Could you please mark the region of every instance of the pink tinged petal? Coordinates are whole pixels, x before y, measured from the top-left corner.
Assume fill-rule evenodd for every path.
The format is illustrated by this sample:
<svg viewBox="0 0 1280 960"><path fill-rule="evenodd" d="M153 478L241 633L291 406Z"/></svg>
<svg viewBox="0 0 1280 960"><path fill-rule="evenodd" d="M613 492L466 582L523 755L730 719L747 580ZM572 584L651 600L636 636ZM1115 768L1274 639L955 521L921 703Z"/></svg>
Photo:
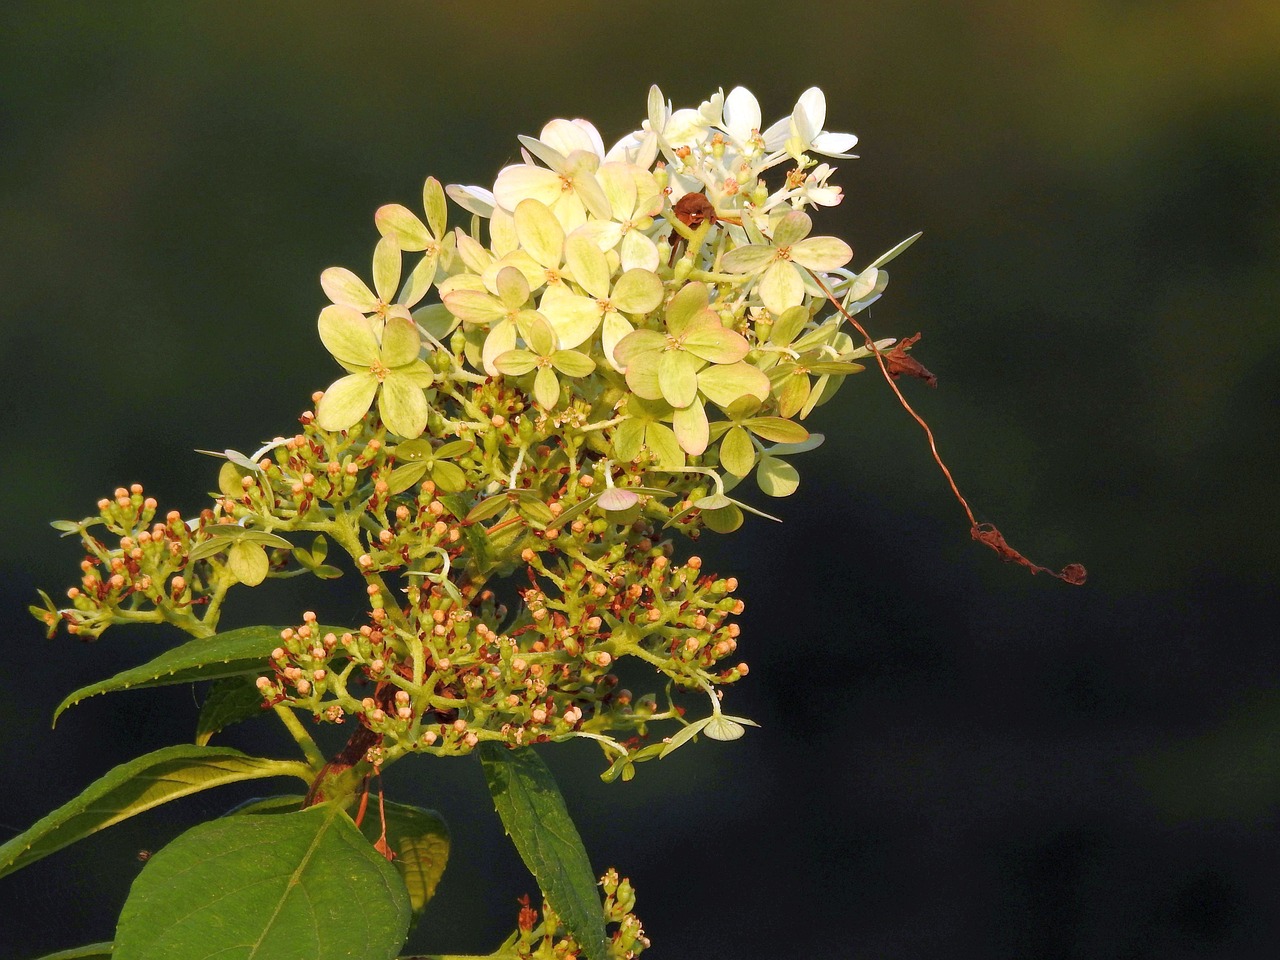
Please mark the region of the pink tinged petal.
<svg viewBox="0 0 1280 960"><path fill-rule="evenodd" d="M601 321L601 312L596 302L572 293L562 286L550 286L544 293L538 309L546 318L555 332L563 349L571 349L588 340L594 333Z"/></svg>
<svg viewBox="0 0 1280 960"><path fill-rule="evenodd" d="M494 186L494 195L496 204L512 211L525 199L535 199L549 207L555 204L562 194L562 182L560 176L553 171L522 164L505 167L499 174Z"/></svg>
<svg viewBox="0 0 1280 960"><path fill-rule="evenodd" d="M412 211L400 204L389 204L381 207L375 212L375 224L380 234L385 238L393 240L401 250L411 252L424 250L432 239L425 225Z"/></svg>
<svg viewBox="0 0 1280 960"><path fill-rule="evenodd" d="M355 309L343 306L331 305L321 311L317 324L321 340L327 350L344 365L367 367L378 357L378 344L371 321Z"/></svg>
<svg viewBox="0 0 1280 960"><path fill-rule="evenodd" d="M694 323L684 335L683 344L687 351L704 360L718 364L734 363L743 359L750 350L749 344L742 336L723 326L718 316L712 311L708 310L699 315L705 319Z"/></svg>
<svg viewBox="0 0 1280 960"><path fill-rule="evenodd" d="M658 367L658 376L662 397L676 409L689 406L697 398L698 388L697 370L704 364L699 359L683 351L663 351L660 355Z"/></svg>
<svg viewBox="0 0 1280 960"><path fill-rule="evenodd" d="M422 389L407 379L392 374L383 383L379 398L379 413L384 423L391 432L408 439L419 437L425 428L429 412L429 407Z"/></svg>
<svg viewBox="0 0 1280 960"><path fill-rule="evenodd" d="M564 171L567 166L567 158L569 151L561 151L553 145L525 135L521 135L517 138L528 154L540 160L555 172L560 173ZM531 159L526 155L526 160Z"/></svg>
<svg viewBox="0 0 1280 960"><path fill-rule="evenodd" d="M331 431L345 430L359 422L369 409L378 389L378 380L371 374L366 372L353 374L339 379L326 390L317 407L317 423L323 429Z"/></svg>
<svg viewBox="0 0 1280 960"><path fill-rule="evenodd" d="M565 264L572 275L572 279L594 298L601 299L609 297L611 271L606 257L597 245L590 240L575 233L565 243Z"/></svg>
<svg viewBox="0 0 1280 960"><path fill-rule="evenodd" d="M752 396L762 402L769 397L770 383L767 376L757 368L741 360L734 364L711 365L698 373L698 385L700 392L711 401L722 407L727 407L743 396Z"/></svg>
<svg viewBox="0 0 1280 960"><path fill-rule="evenodd" d="M537 364L538 358L535 354L523 349L516 349L504 353L496 357L493 362L494 367L502 374L512 376L521 376L533 370Z"/></svg>
<svg viewBox="0 0 1280 960"><path fill-rule="evenodd" d="M613 217L621 220L630 218L636 208L637 194L637 184L630 164L614 162L602 165L597 172L596 176L609 202Z"/></svg>
<svg viewBox="0 0 1280 960"><path fill-rule="evenodd" d="M700 400L696 400L687 407L675 411L673 422L674 432L682 449L691 456L701 455L706 449L709 441L709 426L704 407Z"/></svg>
<svg viewBox="0 0 1280 960"><path fill-rule="evenodd" d="M613 445L615 454L620 461L627 462L634 460L640 455L643 444L645 429L643 421L636 419L628 419L619 424L613 436Z"/></svg>
<svg viewBox="0 0 1280 960"><path fill-rule="evenodd" d="M785 261L775 261L762 275L756 288L763 303L773 314L780 314L790 307L800 304L803 300L804 292L803 281L796 267Z"/></svg>
<svg viewBox="0 0 1280 960"><path fill-rule="evenodd" d="M560 384L555 372L551 367L540 367L535 375L534 388L534 395L539 405L549 410L555 408L560 399Z"/></svg>
<svg viewBox="0 0 1280 960"><path fill-rule="evenodd" d="M761 114L757 98L748 90L740 86L734 88L725 99L723 113L725 130L738 141L744 143L751 137L753 131L758 131L761 126Z"/></svg>
<svg viewBox="0 0 1280 960"><path fill-rule="evenodd" d="M794 244L791 249L792 262L819 272L834 270L846 264L852 259L853 251L847 243L835 237L812 237Z"/></svg>
<svg viewBox="0 0 1280 960"><path fill-rule="evenodd" d="M626 367L642 354L655 353L663 350L666 345L666 339L659 331L649 330L636 330L622 337L616 344L614 348L614 356L621 365Z"/></svg>
<svg viewBox="0 0 1280 960"><path fill-rule="evenodd" d="M611 302L616 309L632 314L646 314L656 309L661 305L665 292L662 280L655 273L642 269L629 269L619 278L610 296Z"/></svg>
<svg viewBox="0 0 1280 960"><path fill-rule="evenodd" d="M373 260L373 274L375 290L379 299L384 303L393 302L400 279L402 266L401 251L394 239L384 237L376 244Z"/></svg>
<svg viewBox="0 0 1280 960"><path fill-rule="evenodd" d="M397 317L387 321L382 334L381 354L383 363L388 367L393 368L403 366L417 360L421 344L421 338L413 321Z"/></svg>
<svg viewBox="0 0 1280 960"><path fill-rule="evenodd" d="M728 252L723 258L721 262L722 269L729 273L744 274L752 273L762 270L776 259L777 252L773 247L759 244L748 244L736 248Z"/></svg>
<svg viewBox="0 0 1280 960"><path fill-rule="evenodd" d="M397 301L406 307L411 308L418 304L429 291L437 273L438 254L433 252L425 255L410 273L397 297Z"/></svg>
<svg viewBox="0 0 1280 960"><path fill-rule="evenodd" d="M608 511L624 511L635 505L639 500L638 494L624 488L612 487L607 489L599 495L597 502L601 509Z"/></svg>
<svg viewBox="0 0 1280 960"><path fill-rule="evenodd" d="M499 273L509 267L516 269L522 274L531 292L542 287L547 281L547 269L538 263L523 250L517 249L490 265L485 271L482 277L484 287L495 292L499 289L497 279Z"/></svg>
<svg viewBox="0 0 1280 960"><path fill-rule="evenodd" d="M812 228L812 221L810 217L801 211L792 210L782 217L775 228L773 235L773 242L778 247L789 247L797 243L809 234Z"/></svg>
<svg viewBox="0 0 1280 960"><path fill-rule="evenodd" d="M858 143L858 136L851 134L824 133L819 134L812 142L810 148L814 152L833 157L853 157L848 151Z"/></svg>
<svg viewBox="0 0 1280 960"><path fill-rule="evenodd" d="M555 369L569 377L579 378L588 376L596 370L596 363L589 357L576 351L558 350L550 355L551 362Z"/></svg>
<svg viewBox="0 0 1280 960"><path fill-rule="evenodd" d="M447 206L444 192L439 181L433 177L428 177L424 183L423 194L423 203L428 225L431 233L436 238L442 238L447 227Z"/></svg>
<svg viewBox="0 0 1280 960"><path fill-rule="evenodd" d="M481 274L495 259L491 252L473 238L460 229L455 231L456 242L458 253L463 262L472 273Z"/></svg>
<svg viewBox="0 0 1280 960"><path fill-rule="evenodd" d="M637 230L631 230L622 235L620 254L621 265L624 270L640 269L648 271L656 271L660 263L660 256L656 245L652 239Z"/></svg>
<svg viewBox="0 0 1280 960"><path fill-rule="evenodd" d="M591 220L574 230L572 237L578 237L589 240L603 252L611 251L623 237L623 228L621 224L615 221Z"/></svg>
<svg viewBox="0 0 1280 960"><path fill-rule="evenodd" d="M668 330L675 336L679 336L689 325L693 318L708 308L709 298L707 286L700 282L692 282L684 285L670 300L665 311L665 319Z"/></svg>
<svg viewBox="0 0 1280 960"><path fill-rule="evenodd" d="M685 457L674 432L663 424L652 422L646 425L645 434L645 445L657 457L659 467L665 469L676 469L685 465Z"/></svg>
<svg viewBox="0 0 1280 960"><path fill-rule="evenodd" d="M558 268L562 262L565 238L563 227L547 205L535 199L525 199L517 205L514 212L515 230L521 246L544 268Z"/></svg>
<svg viewBox="0 0 1280 960"><path fill-rule="evenodd" d="M364 282L351 271L342 267L331 267L322 272L320 280L323 290L334 304L351 307L363 313L373 312L377 307L377 298Z"/></svg>
<svg viewBox="0 0 1280 960"><path fill-rule="evenodd" d="M463 289L459 289L446 294L442 299L449 312L465 322L479 324L488 324L506 315L507 311L503 304L488 293Z"/></svg>
<svg viewBox="0 0 1280 960"><path fill-rule="evenodd" d="M517 327L511 320L503 320L491 327L483 345L481 357L481 364L486 373L490 376L497 376L500 372L496 366L495 361L497 357L516 348L517 342Z"/></svg>
<svg viewBox="0 0 1280 960"><path fill-rule="evenodd" d="M631 333L634 329L630 322L615 311L610 310L604 314L601 333L603 351L606 359L612 368L621 372L625 367L615 358L615 351L621 340Z"/></svg>
<svg viewBox="0 0 1280 960"><path fill-rule="evenodd" d="M445 188L447 195L462 208L468 212L486 218L491 216L496 202L493 193L486 189L478 186L451 184Z"/></svg>
<svg viewBox="0 0 1280 960"><path fill-rule="evenodd" d="M513 266L506 266L499 271L495 279L498 296L504 306L511 311L523 308L530 298L530 285L524 274L517 268Z"/></svg>
<svg viewBox="0 0 1280 960"><path fill-rule="evenodd" d="M645 400L658 400L663 398L662 388L659 379L659 366L661 357L667 354L656 352L646 352L633 357L627 365L625 375L628 386L635 395Z"/></svg>
<svg viewBox="0 0 1280 960"><path fill-rule="evenodd" d="M749 435L743 427L737 425L730 429L721 442L719 454L721 465L729 472L739 477L745 477L750 473L755 463L756 451Z"/></svg>

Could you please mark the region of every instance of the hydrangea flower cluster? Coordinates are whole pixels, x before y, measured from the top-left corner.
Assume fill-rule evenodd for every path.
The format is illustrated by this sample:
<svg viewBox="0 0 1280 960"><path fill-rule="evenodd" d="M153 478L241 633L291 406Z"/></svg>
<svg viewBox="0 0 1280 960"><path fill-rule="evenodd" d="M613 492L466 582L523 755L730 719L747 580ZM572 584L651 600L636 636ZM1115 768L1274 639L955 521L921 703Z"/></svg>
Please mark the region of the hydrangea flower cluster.
<svg viewBox="0 0 1280 960"><path fill-rule="evenodd" d="M70 608L34 608L45 622L93 639L113 622L166 619L201 637L212 633L230 587L307 573L327 579L343 572L327 561L330 542L348 554L369 595L369 622L344 629L323 627L312 612L284 632L256 684L265 702L298 710L320 721L357 723L370 761L381 766L407 753L464 754L486 740L518 745L585 736L600 743L612 777L631 778L636 762L664 755L696 735L734 739L750 721L721 713L722 688L748 672L737 655L736 580L708 575L696 555L680 560L670 534L732 533L756 509L732 494L749 476L768 497L790 496L800 482L790 458L822 442L802 424L873 352L894 342L855 342L841 322L879 298L888 279L882 267L905 243L861 271L850 270L851 248L836 237L814 235L810 211L840 203L833 167L815 157L848 158L855 136L824 131L826 100L816 87L803 93L790 115L765 128L756 99L742 87L676 111L655 86L642 127L606 150L596 127L584 120L553 119L489 188L425 181L421 215L398 203L380 207L369 283L342 266L323 271L319 336L345 374L316 396L296 436L277 438L249 457L227 450L214 505L195 519L153 523L156 507L137 487L102 502L99 516L63 526L83 536L89 553ZM707 695L710 712L692 723L675 697L683 690ZM666 692L637 697L622 684L657 672ZM98 523L121 539L110 549L89 532ZM449 199L463 212L451 227Z"/></svg>

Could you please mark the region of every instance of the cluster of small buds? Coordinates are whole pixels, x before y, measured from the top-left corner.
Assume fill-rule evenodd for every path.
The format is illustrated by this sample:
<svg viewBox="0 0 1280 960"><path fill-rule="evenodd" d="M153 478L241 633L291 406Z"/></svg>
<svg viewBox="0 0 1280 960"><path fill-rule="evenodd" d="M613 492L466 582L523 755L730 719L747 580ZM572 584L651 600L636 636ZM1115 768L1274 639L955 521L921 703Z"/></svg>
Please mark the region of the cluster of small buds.
<svg viewBox="0 0 1280 960"><path fill-rule="evenodd" d="M519 899L520 904L515 941L510 948L513 956L526 960L571 960L585 955L581 946L563 927L549 903L544 900L540 911L533 907L527 895ZM609 956L614 960L634 960L651 945L639 918L634 912L635 894L628 879L620 877L612 866L600 880L605 896L603 906Z"/></svg>

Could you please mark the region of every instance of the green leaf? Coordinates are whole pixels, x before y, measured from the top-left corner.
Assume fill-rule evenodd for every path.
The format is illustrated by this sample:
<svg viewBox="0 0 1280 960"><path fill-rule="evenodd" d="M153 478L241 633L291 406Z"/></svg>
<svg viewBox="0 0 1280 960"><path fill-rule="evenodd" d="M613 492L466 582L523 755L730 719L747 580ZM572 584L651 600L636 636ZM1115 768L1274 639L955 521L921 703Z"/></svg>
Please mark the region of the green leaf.
<svg viewBox="0 0 1280 960"><path fill-rule="evenodd" d="M900 242L883 254L869 265L873 268L878 268L883 266L895 258L903 252L922 236L922 231L917 233Z"/></svg>
<svg viewBox="0 0 1280 960"><path fill-rule="evenodd" d="M121 672L110 678L81 688L70 695L57 707L53 718L54 724L66 709L92 696L124 689L151 687L262 673L268 670L267 661L272 650L281 644L280 635L282 628L264 625L233 630L211 637L194 639L168 651L140 666ZM347 628L316 625L319 637L331 632L341 635Z"/></svg>
<svg viewBox="0 0 1280 960"><path fill-rule="evenodd" d="M73 799L46 816L29 829L0 846L0 876L4 876L93 833L173 799L229 783L278 776L295 776L309 783L314 772L303 763L252 757L233 749L180 745L160 749L114 768Z"/></svg>
<svg viewBox="0 0 1280 960"><path fill-rule="evenodd" d="M601 903L590 862L551 772L531 748L512 749L487 741L478 748L486 779L503 825L549 903L571 935L581 944L588 960L608 960Z"/></svg>
<svg viewBox="0 0 1280 960"><path fill-rule="evenodd" d="M228 552L228 567L238 580L248 586L256 586L264 581L270 569L270 564L265 550L256 542L240 541L233 544Z"/></svg>
<svg viewBox="0 0 1280 960"><path fill-rule="evenodd" d="M363 960L392 960L405 939L410 921L410 899L395 868L373 848L340 808L325 803L290 815L225 817L192 828L153 856L133 884L117 927L113 960L278 960L359 958Z"/></svg>
<svg viewBox="0 0 1280 960"><path fill-rule="evenodd" d="M756 452L747 430L740 426L734 426L725 436L720 445L720 461L726 470L740 477L747 477L755 464Z"/></svg>
<svg viewBox="0 0 1280 960"><path fill-rule="evenodd" d="M408 892L412 911L419 914L433 897L446 866L450 850L450 834L444 819L434 810L387 801L380 807L385 817L387 845L396 856L395 863ZM377 841L382 831L382 819L370 804L360 830L371 843Z"/></svg>
<svg viewBox="0 0 1280 960"><path fill-rule="evenodd" d="M263 697L251 678L247 676L221 678L213 684L204 701L197 723L195 743L201 746L207 744L212 735L235 723L261 716L263 712Z"/></svg>
<svg viewBox="0 0 1280 960"><path fill-rule="evenodd" d="M69 949L46 955L37 960L110 960L114 943L107 941Z"/></svg>

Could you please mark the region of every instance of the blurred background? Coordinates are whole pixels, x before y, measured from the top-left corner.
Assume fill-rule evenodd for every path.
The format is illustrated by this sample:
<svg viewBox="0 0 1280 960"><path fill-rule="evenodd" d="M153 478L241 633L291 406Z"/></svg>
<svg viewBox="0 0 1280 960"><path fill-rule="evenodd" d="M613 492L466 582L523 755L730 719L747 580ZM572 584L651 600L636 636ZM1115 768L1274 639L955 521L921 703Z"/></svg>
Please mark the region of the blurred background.
<svg viewBox="0 0 1280 960"><path fill-rule="evenodd" d="M739 576L746 603L741 650L753 669L727 702L763 725L735 744L704 742L642 769L632 784L601 784L599 756L584 743L547 751L597 868L615 864L633 880L656 957L1248 958L1270 956L1280 939L1280 659L1277 654L1276 372L1280 351L1280 6L1268 1L884 0L835 4L418 0L116 3L9 0L0 11L0 407L12 433L0 458L0 614L3 618L1 839L26 827L116 764L179 739L198 713L190 688L128 693L86 702L49 730L51 710L69 690L150 658L176 638L163 632L113 630L97 645L46 639L25 609L39 586L58 596L75 578L78 552L46 523L85 515L114 486L141 481L165 509L198 510L218 465L193 449L249 448L289 427L336 370L315 335L320 270L336 263L367 273L378 204L419 201L422 178L485 184L550 117L589 117L610 142L639 125L651 82L682 107L740 83L757 93L771 122L810 84L827 91L829 130L857 132L861 159L837 161L847 200L818 223L853 243L857 265L922 229L869 322L878 337L924 333L915 355L940 377L937 391L905 383L976 512L1040 564L1086 563L1087 587L1032 576L973 543L917 428L873 375L855 378L808 422L828 443L798 460L803 486L791 500L758 504L784 517L699 546L709 568ZM99 834L0 882L0 928L16 959L107 938L145 851L268 786L192 797ZM407 949L486 954L513 928L519 895L535 890L493 816L476 762L403 764L387 779L391 797L439 808L454 825L454 854L438 896ZM301 608L354 617L352 583L319 598L313 581L243 591L224 625L295 621ZM230 733L221 742L256 750L267 724Z"/></svg>

